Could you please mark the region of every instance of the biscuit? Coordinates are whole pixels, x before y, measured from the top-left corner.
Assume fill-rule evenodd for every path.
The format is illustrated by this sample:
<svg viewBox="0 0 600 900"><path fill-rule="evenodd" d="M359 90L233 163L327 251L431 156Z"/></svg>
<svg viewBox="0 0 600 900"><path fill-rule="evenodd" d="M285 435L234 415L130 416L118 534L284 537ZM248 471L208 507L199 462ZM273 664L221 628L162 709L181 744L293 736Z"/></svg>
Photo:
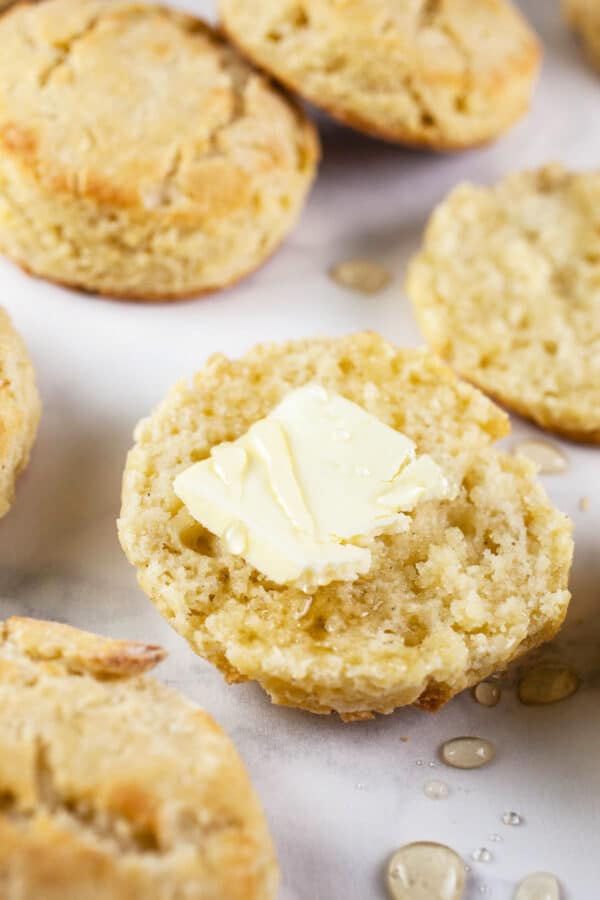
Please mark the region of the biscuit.
<svg viewBox="0 0 600 900"><path fill-rule="evenodd" d="M394 0L254 0L220 0L219 10L227 34L245 54L286 85L343 122L371 134L402 143L427 146L439 149L458 149L494 139L526 112L541 56L536 37L508 0L487 0L475 4L469 0L420 0L416 3Z"/></svg>
<svg viewBox="0 0 600 900"><path fill-rule="evenodd" d="M570 26L581 38L589 60L598 68L600 68L600 6L596 0L562 0L565 18Z"/></svg>
<svg viewBox="0 0 600 900"><path fill-rule="evenodd" d="M165 656L160 647L103 638L51 622L13 618L0 625L0 896L6 900L155 900L269 900L276 896L277 868L265 821L240 759L229 740L208 715L156 681L142 675Z"/></svg>
<svg viewBox="0 0 600 900"><path fill-rule="evenodd" d="M298 216L316 169L319 142L312 124L285 95L247 65L208 24L172 10L127 0L49 0L39 4L19 4L0 19L2 62L0 77L0 249L31 273L87 290L132 299L172 299L210 291L231 284L259 266L288 233Z"/></svg>
<svg viewBox="0 0 600 900"><path fill-rule="evenodd" d="M493 188L465 185L457 187L433 214L426 231L423 247L410 266L407 286L420 326L430 344L461 374L508 407L544 427L572 439L592 443L600 443L600 349L598 341L600 290L600 254L597 247L600 228L600 173L571 174L558 164L532 172L513 175Z"/></svg>
<svg viewBox="0 0 600 900"><path fill-rule="evenodd" d="M36 433L40 416L41 405L35 382L34 370L26 349L21 339L14 329L6 312L0 307L0 518L7 513L13 500L16 478L27 464Z"/></svg>
<svg viewBox="0 0 600 900"><path fill-rule="evenodd" d="M188 383L178 383L154 413L138 425L126 466L119 529L121 544L138 572L139 583L171 625L232 681L256 679L278 704L296 706L318 713L338 712L344 719L365 718L413 702L432 709L534 646L552 637L562 622L568 603L567 578L573 551L568 518L552 508L527 459L498 452L491 443L509 432L508 417L476 389L459 381L446 366L424 350L396 349L374 334L365 333L337 339L313 339L258 347L236 362L217 355ZM378 537L371 546L373 561L370 571L353 582L334 582L313 592L311 603L299 588L271 582L238 556L229 555L218 539L194 521L173 490L173 478L190 464L208 457L214 444L237 439L255 421L269 413L288 391L312 381L343 395L415 441L418 453L430 453L459 492L455 501L428 501L416 507L409 532Z"/></svg>

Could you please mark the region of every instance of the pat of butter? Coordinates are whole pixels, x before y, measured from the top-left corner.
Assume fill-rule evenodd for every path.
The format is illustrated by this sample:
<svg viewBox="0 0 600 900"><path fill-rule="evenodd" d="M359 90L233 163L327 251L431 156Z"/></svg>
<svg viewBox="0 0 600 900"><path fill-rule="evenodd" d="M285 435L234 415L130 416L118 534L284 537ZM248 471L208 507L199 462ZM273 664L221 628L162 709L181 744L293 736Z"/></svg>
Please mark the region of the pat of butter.
<svg viewBox="0 0 600 900"><path fill-rule="evenodd" d="M419 502L450 497L449 485L438 465L427 454L417 457L414 443L353 403L313 383L290 392L267 417L255 423L239 440L214 447L210 458L185 469L174 481L174 490L196 520L222 540L227 551L241 556L267 577L278 584L294 584L308 591L336 580L352 580L369 571L372 560L369 546L377 535L406 531L410 526L409 514Z"/></svg>

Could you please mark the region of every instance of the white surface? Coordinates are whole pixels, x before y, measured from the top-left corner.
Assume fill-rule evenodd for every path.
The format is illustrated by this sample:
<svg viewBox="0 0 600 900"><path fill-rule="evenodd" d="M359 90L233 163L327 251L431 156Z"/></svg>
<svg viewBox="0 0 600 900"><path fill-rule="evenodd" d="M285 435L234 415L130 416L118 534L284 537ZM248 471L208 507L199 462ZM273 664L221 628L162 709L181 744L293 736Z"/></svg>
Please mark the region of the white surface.
<svg viewBox="0 0 600 900"><path fill-rule="evenodd" d="M239 354L256 341L373 328L402 345L421 341L400 284L409 254L417 247L422 227L432 206L461 178L490 182L510 170L559 158L574 166L598 165L600 144L600 80L585 68L573 43L560 24L555 0L529 0L526 7L547 45L546 64L532 114L494 147L451 157L417 154L371 141L328 124L324 126L324 160L319 180L297 232L269 265L234 291L196 302L148 307L93 299L30 279L0 261L0 298L26 338L36 362L44 404L43 423L30 468L21 481L15 508L0 524L0 616L16 613L59 619L114 635L160 641L171 653L158 675L207 707L232 736L245 759L266 808L278 848L283 874L282 900L362 900L383 897L381 870L386 858L400 843L421 839L445 841L467 857L477 846L488 845L495 857L490 864L472 864L468 898L480 897L479 883L487 884L486 900L508 900L519 877L541 868L556 872L568 900L596 900L600 894L598 848L600 829L600 624L599 599L600 451L564 445L572 464L569 474L546 479L555 502L575 518L577 548L569 623L558 645L561 657L569 651L588 675L583 690L571 700L547 709L522 708L509 690L495 710L479 707L465 694L434 716L408 709L370 723L343 726L339 721L272 707L256 685L228 686L174 634L141 593L119 547L115 531L121 473L134 422L162 398L171 383L201 366L212 351ZM359 298L334 286L325 275L330 263L359 254L381 259L393 268L397 282L378 298ZM443 739L474 732L495 742L499 755L489 769L471 772L427 768ZM431 776L444 778L452 788L448 800L432 801L423 794L423 783ZM501 825L500 816L506 808L522 812L527 823L517 829ZM515 434L536 435L534 427L516 421ZM592 499L589 513L577 510L582 494ZM492 831L503 835L500 843L489 842Z"/></svg>

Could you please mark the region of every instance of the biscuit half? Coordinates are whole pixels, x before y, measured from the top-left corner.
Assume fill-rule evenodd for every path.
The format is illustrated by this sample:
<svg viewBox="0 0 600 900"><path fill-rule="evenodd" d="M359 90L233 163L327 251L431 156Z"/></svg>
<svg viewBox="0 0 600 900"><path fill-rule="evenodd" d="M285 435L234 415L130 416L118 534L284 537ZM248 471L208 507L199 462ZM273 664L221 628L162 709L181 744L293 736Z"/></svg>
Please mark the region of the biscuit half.
<svg viewBox="0 0 600 900"><path fill-rule="evenodd" d="M0 892L3 898L23 900L178 900L183 897L193 900L271 900L276 894L277 866L264 818L241 762L230 741L207 714L144 674L165 657L161 647L103 638L57 623L12 618L0 625Z"/></svg>
<svg viewBox="0 0 600 900"><path fill-rule="evenodd" d="M13 500L16 478L27 464L37 431L41 408L40 400L35 383L33 366L23 342L14 329L7 313L0 307L0 517L7 513Z"/></svg>
<svg viewBox="0 0 600 900"><path fill-rule="evenodd" d="M49 0L38 4L18 4L0 19L2 66L0 74L0 249L30 272L74 287L130 299L175 299L225 287L258 267L285 237L297 219L315 173L319 149L316 131L294 103L242 60L215 30L198 20L166 8L123 0Z"/></svg>
<svg viewBox="0 0 600 900"><path fill-rule="evenodd" d="M559 164L511 176L492 188L470 185L458 186L432 214L421 249L409 268L407 287L421 328L430 345L464 376L511 409L570 439L591 443L600 443L600 253L597 246L600 229L600 172L570 173Z"/></svg>
<svg viewBox="0 0 600 900"><path fill-rule="evenodd" d="M490 0L475 3L469 0L422 0L418 3L394 0L259 0L220 0L219 9L225 31L247 56L300 95L349 125L392 141L441 149L458 149L485 142L499 135L524 114L528 107L539 64L540 44L522 17L508 0Z"/></svg>
<svg viewBox="0 0 600 900"><path fill-rule="evenodd" d="M569 599L567 580L573 551L569 519L551 506L528 460L497 451L492 443L509 432L508 417L477 390L459 380L437 358L421 350L396 349L374 334L366 333L337 339L316 339L260 346L235 362L218 355L188 383L177 384L156 411L138 425L125 469L119 535L128 558L137 568L139 583L171 625L232 681L257 680L277 703L321 713L336 711L345 719L363 718L414 702L432 709L555 634L564 619ZM378 537L372 546L372 569L354 582L335 582L314 591L310 604L300 588L272 583L240 557L230 555L218 539L194 521L173 490L173 478L192 463L208 457L214 445L240 437L253 422L268 414L290 390L313 381L351 400L416 442L418 452L431 454L457 489L456 500L423 502L413 514L409 532Z"/></svg>

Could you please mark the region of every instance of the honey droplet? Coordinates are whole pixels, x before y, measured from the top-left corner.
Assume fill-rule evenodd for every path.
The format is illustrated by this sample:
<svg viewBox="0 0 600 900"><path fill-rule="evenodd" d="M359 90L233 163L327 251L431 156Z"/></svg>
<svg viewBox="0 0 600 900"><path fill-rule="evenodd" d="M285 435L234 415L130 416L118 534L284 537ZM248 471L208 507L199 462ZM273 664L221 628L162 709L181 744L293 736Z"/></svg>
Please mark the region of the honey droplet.
<svg viewBox="0 0 600 900"><path fill-rule="evenodd" d="M568 460L562 451L557 447L549 442L535 439L527 439L520 442L513 447L513 453L517 453L523 455L536 464L541 474L559 474L565 472L569 466Z"/></svg>
<svg viewBox="0 0 600 900"><path fill-rule="evenodd" d="M394 900L458 900L462 897L466 877L465 866L459 855L453 850L445 845L427 842L416 842L402 847L393 854L388 865L388 883L389 893Z"/></svg>
<svg viewBox="0 0 600 900"><path fill-rule="evenodd" d="M234 555L241 555L246 550L247 544L247 534L244 524L238 521L234 521L226 529L223 535L223 540L227 551Z"/></svg>
<svg viewBox="0 0 600 900"><path fill-rule="evenodd" d="M429 799L438 800L447 798L449 794L449 789L447 784L442 781L433 779L426 782L423 789L425 794Z"/></svg>
<svg viewBox="0 0 600 900"><path fill-rule="evenodd" d="M330 278L343 287L362 294L372 295L380 292L390 284L392 276L388 269L378 263L366 260L355 259L343 261L333 266L329 271Z"/></svg>
<svg viewBox="0 0 600 900"><path fill-rule="evenodd" d="M491 762L496 754L493 744L486 739L475 737L459 737L446 742L441 746L440 755L444 763L455 768L466 769L474 769L479 768Z"/></svg>
<svg viewBox="0 0 600 900"><path fill-rule="evenodd" d="M514 811L505 811L502 816L502 820L503 824L510 826L520 826L523 822L523 817L518 813Z"/></svg>
<svg viewBox="0 0 600 900"><path fill-rule="evenodd" d="M522 880L518 886L514 896L514 900L560 900L560 888L557 880L551 873L535 873Z"/></svg>
<svg viewBox="0 0 600 900"><path fill-rule="evenodd" d="M501 696L501 688L496 684L489 682L482 682L474 688L473 693L474 699L481 705L488 707L494 707L500 702Z"/></svg>
<svg viewBox="0 0 600 900"><path fill-rule="evenodd" d="M571 696L576 692L579 686L579 679L573 671L565 666L549 665L542 665L527 671L519 682L518 691L519 700L525 705L543 705L558 702Z"/></svg>
<svg viewBox="0 0 600 900"><path fill-rule="evenodd" d="M488 849L484 847L480 847L471 853L471 857L474 861L482 863L487 863L491 862L493 858L491 853Z"/></svg>

